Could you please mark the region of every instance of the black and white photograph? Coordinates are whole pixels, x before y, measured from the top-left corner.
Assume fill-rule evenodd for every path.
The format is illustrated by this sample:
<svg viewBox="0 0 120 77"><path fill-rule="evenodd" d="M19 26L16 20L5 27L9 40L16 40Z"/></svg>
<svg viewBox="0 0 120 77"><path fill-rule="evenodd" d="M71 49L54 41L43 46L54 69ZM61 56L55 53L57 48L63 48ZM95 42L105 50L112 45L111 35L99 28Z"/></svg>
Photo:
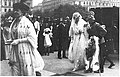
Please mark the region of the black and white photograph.
<svg viewBox="0 0 120 77"><path fill-rule="evenodd" d="M0 29L1 36L0 43L0 76L56 76L114 76L119 77L120 68L119 61L119 37L120 15L120 0L0 0L0 23L1 31Z"/></svg>

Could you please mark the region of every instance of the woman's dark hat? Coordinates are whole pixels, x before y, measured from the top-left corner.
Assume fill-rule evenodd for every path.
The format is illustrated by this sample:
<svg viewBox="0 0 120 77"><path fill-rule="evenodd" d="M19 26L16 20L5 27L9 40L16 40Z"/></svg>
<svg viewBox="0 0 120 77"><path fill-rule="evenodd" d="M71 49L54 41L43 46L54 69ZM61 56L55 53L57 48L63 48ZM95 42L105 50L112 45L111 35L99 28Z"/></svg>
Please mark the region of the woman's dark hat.
<svg viewBox="0 0 120 77"><path fill-rule="evenodd" d="M21 0L20 3L23 3L27 1L28 0Z"/></svg>
<svg viewBox="0 0 120 77"><path fill-rule="evenodd" d="M18 9L22 11L22 12L26 12L30 11L30 7L27 5L23 3L17 3L13 4L13 11L17 11Z"/></svg>

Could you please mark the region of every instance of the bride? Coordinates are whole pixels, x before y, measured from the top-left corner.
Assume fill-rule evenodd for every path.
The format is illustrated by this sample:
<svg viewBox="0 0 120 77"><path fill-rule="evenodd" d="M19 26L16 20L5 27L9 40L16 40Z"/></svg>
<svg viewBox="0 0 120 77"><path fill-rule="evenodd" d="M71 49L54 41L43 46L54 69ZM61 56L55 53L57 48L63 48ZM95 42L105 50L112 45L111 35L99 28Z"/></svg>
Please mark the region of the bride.
<svg viewBox="0 0 120 77"><path fill-rule="evenodd" d="M71 42L69 48L68 55L68 59L72 62L74 63L74 67L73 71L76 71L78 69L83 69L85 66L85 61L84 63L85 57L85 48L87 47L88 35L87 31L88 25L87 27L87 22L82 19L82 17L79 12L75 12L72 17L72 20L69 32L69 36L71 37Z"/></svg>

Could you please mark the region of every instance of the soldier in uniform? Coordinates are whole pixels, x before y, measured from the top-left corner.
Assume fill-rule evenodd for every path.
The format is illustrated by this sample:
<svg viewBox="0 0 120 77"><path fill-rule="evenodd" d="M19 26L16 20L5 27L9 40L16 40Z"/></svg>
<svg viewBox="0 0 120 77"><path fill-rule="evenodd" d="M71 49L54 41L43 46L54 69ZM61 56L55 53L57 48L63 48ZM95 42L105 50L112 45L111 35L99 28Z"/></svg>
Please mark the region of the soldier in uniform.
<svg viewBox="0 0 120 77"><path fill-rule="evenodd" d="M107 33L105 37L104 50L104 65L106 60L110 62L110 66L107 68L112 68L110 67L115 66L114 62L113 62L109 56L109 55L114 53L114 47L113 43L112 34L110 33L112 33L110 28L108 28L107 31Z"/></svg>
<svg viewBox="0 0 120 77"><path fill-rule="evenodd" d="M90 29L88 31L90 37L93 36L91 37L95 37L98 39L96 41L98 42L97 46L98 45L96 49L95 54L97 56L93 57L93 67L93 69L89 71L91 72L94 71L94 73L99 73L99 72L103 73L104 71L104 59L103 54L104 50L103 52L103 46L101 42L102 41L104 40L102 39L105 35L106 34L106 30L103 29L100 24L95 21L94 14L92 14L89 18L88 20L90 25ZM95 61L96 59L96 62L94 62Z"/></svg>

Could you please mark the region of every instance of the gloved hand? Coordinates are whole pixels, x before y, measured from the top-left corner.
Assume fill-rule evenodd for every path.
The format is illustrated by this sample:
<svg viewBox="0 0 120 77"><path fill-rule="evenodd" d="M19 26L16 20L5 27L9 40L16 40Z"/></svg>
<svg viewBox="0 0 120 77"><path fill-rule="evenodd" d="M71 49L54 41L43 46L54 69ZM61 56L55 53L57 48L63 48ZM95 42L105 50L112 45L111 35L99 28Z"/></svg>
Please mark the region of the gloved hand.
<svg viewBox="0 0 120 77"><path fill-rule="evenodd" d="M12 45L16 45L21 41L18 39L14 40L13 41L11 44Z"/></svg>
<svg viewBox="0 0 120 77"><path fill-rule="evenodd" d="M10 44L13 45L17 45L18 43L27 42L28 42L27 38L21 38L23 39L19 39L13 40L14 41Z"/></svg>

